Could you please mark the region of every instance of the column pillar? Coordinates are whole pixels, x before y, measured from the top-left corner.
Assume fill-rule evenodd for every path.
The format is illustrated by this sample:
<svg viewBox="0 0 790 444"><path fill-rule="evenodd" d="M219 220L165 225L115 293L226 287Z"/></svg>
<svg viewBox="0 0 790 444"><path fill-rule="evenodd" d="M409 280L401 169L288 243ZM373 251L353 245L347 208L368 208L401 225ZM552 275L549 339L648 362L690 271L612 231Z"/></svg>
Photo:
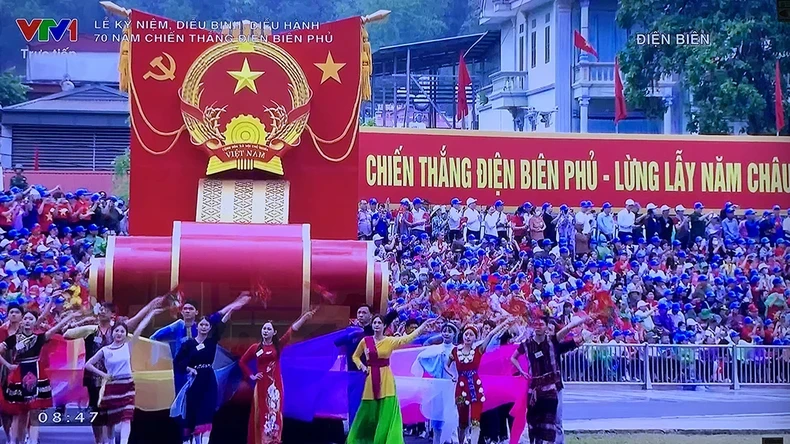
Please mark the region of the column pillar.
<svg viewBox="0 0 790 444"><path fill-rule="evenodd" d="M581 28L580 32L583 37L589 42L589 10L590 0L580 0L581 14L580 26ZM580 51L580 60L590 60L591 56L585 52Z"/></svg>
<svg viewBox="0 0 790 444"><path fill-rule="evenodd" d="M663 118L663 134L672 134L672 119L673 97L664 97L663 102L666 108Z"/></svg>
<svg viewBox="0 0 790 444"><path fill-rule="evenodd" d="M555 103L558 110L555 125L555 132L571 132L572 106L571 75L573 52L572 36L571 5L570 0L557 0L555 13L556 19L555 24L556 30L554 34L554 44L556 48L554 61L555 69Z"/></svg>
<svg viewBox="0 0 790 444"><path fill-rule="evenodd" d="M578 100L580 108L580 133L588 133L588 109L590 98L588 97L580 97Z"/></svg>

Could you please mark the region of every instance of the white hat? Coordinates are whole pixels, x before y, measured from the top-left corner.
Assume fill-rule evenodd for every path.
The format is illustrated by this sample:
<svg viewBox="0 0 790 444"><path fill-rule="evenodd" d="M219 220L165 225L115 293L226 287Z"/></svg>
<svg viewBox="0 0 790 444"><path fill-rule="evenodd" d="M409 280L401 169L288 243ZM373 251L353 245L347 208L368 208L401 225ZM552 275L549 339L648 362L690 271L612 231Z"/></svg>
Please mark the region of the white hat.
<svg viewBox="0 0 790 444"><path fill-rule="evenodd" d="M667 205L662 205L660 209L662 212L665 211L669 211L671 208Z"/></svg>
<svg viewBox="0 0 790 444"><path fill-rule="evenodd" d="M458 276L462 274L456 269L451 269L449 273L450 276Z"/></svg>
<svg viewBox="0 0 790 444"><path fill-rule="evenodd" d="M4 248L11 243L11 241L7 239L2 239L4 240L0 241L0 248Z"/></svg>
<svg viewBox="0 0 790 444"><path fill-rule="evenodd" d="M47 246L43 245L39 245L36 249L37 252L40 253L44 253L48 251L49 249Z"/></svg>
<svg viewBox="0 0 790 444"><path fill-rule="evenodd" d="M685 211L685 208L681 205L677 205L675 208L675 210L679 212L681 211Z"/></svg>
<svg viewBox="0 0 790 444"><path fill-rule="evenodd" d="M6 234L6 231L4 229L0 228L0 235L5 234Z"/></svg>
<svg viewBox="0 0 790 444"><path fill-rule="evenodd" d="M645 300L640 300L637 304L637 308L640 308L648 306L647 302L643 301Z"/></svg>
<svg viewBox="0 0 790 444"><path fill-rule="evenodd" d="M696 321L693 319L687 319L686 321L686 325L690 327L698 325Z"/></svg>
<svg viewBox="0 0 790 444"><path fill-rule="evenodd" d="M465 275L475 274L474 270L470 269L468 269L465 271Z"/></svg>
<svg viewBox="0 0 790 444"><path fill-rule="evenodd" d="M477 202L477 200L471 197L466 200L466 204L467 206Z"/></svg>
<svg viewBox="0 0 790 444"><path fill-rule="evenodd" d="M373 241L379 241L384 239L382 235L377 234L373 236Z"/></svg>
<svg viewBox="0 0 790 444"><path fill-rule="evenodd" d="M422 268L419 270L419 274L423 275L428 275L430 270L427 268Z"/></svg>
<svg viewBox="0 0 790 444"><path fill-rule="evenodd" d="M652 210L657 208L657 206L656 205L652 203L648 203L646 207L647 210Z"/></svg>
<svg viewBox="0 0 790 444"><path fill-rule="evenodd" d="M635 201L631 199L627 199L625 203L626 206L631 206L635 204Z"/></svg>

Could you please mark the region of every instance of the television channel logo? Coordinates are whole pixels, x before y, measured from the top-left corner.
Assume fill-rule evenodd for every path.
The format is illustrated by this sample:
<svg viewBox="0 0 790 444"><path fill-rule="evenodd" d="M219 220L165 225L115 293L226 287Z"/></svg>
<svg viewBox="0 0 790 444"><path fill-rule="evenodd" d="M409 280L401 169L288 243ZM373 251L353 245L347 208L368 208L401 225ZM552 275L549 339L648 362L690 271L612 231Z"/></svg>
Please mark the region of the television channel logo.
<svg viewBox="0 0 790 444"><path fill-rule="evenodd" d="M70 41L76 43L78 36L78 19L60 19L60 20L36 18L31 20L23 19L17 19L16 22L20 31L27 42L37 41L38 42L49 42L51 39L59 43L67 33Z"/></svg>

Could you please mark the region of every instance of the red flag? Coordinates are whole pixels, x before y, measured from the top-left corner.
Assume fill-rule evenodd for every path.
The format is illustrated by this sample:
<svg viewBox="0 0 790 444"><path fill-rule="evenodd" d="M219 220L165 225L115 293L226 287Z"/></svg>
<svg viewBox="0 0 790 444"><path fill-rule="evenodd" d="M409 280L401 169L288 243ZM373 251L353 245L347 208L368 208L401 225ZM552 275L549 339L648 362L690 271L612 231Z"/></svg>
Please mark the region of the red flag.
<svg viewBox="0 0 790 444"><path fill-rule="evenodd" d="M266 286L265 282L261 279L254 287L253 296L259 300L265 308L267 308L272 296L271 290Z"/></svg>
<svg viewBox="0 0 790 444"><path fill-rule="evenodd" d="M623 84L620 75L619 63L616 58L614 67L615 109L615 114L614 121L616 126L621 120L627 119L627 112L626 103L623 91Z"/></svg>
<svg viewBox="0 0 790 444"><path fill-rule="evenodd" d="M777 134L784 128L785 124L783 104L783 99L781 81L781 73L779 63L777 59L775 66L775 104L776 124Z"/></svg>
<svg viewBox="0 0 790 444"><path fill-rule="evenodd" d="M469 114L466 91L466 87L472 84L470 76L462 53L460 54L459 61L457 92L457 120L461 120Z"/></svg>
<svg viewBox="0 0 790 444"><path fill-rule="evenodd" d="M317 284L313 284L312 291L318 294L321 298L323 302L331 305L336 303L337 297L335 293L331 292L325 287L321 285Z"/></svg>
<svg viewBox="0 0 790 444"><path fill-rule="evenodd" d="M594 48L577 30L574 30L574 46L580 50L593 55L597 60L599 57L597 52Z"/></svg>

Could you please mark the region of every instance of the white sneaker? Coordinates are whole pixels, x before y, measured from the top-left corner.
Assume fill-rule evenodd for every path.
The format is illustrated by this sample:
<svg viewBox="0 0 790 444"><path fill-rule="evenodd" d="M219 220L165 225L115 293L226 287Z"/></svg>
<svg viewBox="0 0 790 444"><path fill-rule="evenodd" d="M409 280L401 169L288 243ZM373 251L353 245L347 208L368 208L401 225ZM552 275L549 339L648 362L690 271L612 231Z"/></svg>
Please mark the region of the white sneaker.
<svg viewBox="0 0 790 444"><path fill-rule="evenodd" d="M346 434L347 435L350 429L350 427L349 420L345 419L343 422L344 434Z"/></svg>

